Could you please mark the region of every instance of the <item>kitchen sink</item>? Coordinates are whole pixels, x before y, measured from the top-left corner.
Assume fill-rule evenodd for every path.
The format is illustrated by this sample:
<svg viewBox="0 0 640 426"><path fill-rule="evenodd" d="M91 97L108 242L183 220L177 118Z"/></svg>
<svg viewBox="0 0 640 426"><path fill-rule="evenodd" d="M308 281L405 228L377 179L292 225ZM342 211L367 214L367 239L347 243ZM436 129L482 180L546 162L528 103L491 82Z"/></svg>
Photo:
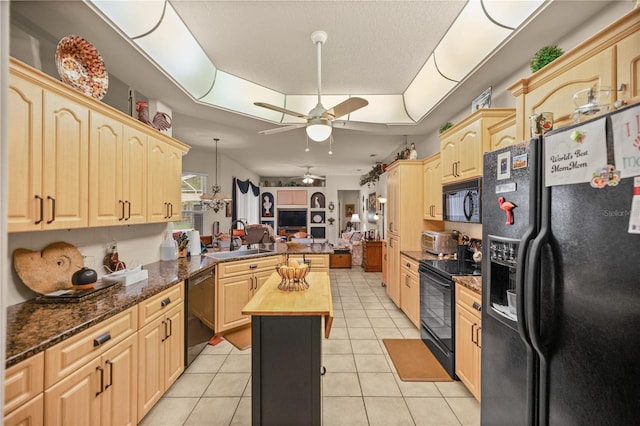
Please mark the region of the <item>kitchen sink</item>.
<svg viewBox="0 0 640 426"><path fill-rule="evenodd" d="M212 258L221 260L223 259L238 258L242 258L249 257L271 253L274 253L274 250L272 250L261 248L257 248L253 249L243 249L231 251L224 251L220 252L206 253L205 255Z"/></svg>

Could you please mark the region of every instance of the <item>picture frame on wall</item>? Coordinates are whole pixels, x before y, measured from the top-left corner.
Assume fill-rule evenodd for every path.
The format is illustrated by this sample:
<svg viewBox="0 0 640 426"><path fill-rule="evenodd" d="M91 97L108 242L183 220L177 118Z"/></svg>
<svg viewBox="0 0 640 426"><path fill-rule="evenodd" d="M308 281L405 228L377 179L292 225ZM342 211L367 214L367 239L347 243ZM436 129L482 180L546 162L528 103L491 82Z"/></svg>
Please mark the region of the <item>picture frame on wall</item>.
<svg viewBox="0 0 640 426"><path fill-rule="evenodd" d="M491 104L491 92L493 88L489 87L482 92L479 96L472 101L471 110L472 113L479 109L489 108Z"/></svg>
<svg viewBox="0 0 640 426"><path fill-rule="evenodd" d="M375 192L368 194L368 203L367 218L369 223L376 223L375 216L376 211L377 203L376 193Z"/></svg>
<svg viewBox="0 0 640 426"><path fill-rule="evenodd" d="M345 217L347 218L351 218L354 213L356 212L355 209L355 204L345 204Z"/></svg>
<svg viewBox="0 0 640 426"><path fill-rule="evenodd" d="M225 208L225 216L227 217L231 217L232 215L232 204L231 202L227 202Z"/></svg>

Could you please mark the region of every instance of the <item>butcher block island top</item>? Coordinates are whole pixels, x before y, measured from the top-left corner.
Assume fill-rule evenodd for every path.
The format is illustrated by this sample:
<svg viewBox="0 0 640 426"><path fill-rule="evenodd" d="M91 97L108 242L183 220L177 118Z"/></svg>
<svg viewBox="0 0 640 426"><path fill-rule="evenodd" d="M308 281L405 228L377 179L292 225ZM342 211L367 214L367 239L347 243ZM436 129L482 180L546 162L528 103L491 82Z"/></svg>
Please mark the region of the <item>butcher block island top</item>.
<svg viewBox="0 0 640 426"><path fill-rule="evenodd" d="M306 279L309 284L309 289L297 291L288 291L277 289L282 279L275 270L274 272L247 304L241 312L245 315L274 316L322 316L325 321L325 338L329 337L333 316L333 309L329 276L328 272L311 272L307 275Z"/></svg>

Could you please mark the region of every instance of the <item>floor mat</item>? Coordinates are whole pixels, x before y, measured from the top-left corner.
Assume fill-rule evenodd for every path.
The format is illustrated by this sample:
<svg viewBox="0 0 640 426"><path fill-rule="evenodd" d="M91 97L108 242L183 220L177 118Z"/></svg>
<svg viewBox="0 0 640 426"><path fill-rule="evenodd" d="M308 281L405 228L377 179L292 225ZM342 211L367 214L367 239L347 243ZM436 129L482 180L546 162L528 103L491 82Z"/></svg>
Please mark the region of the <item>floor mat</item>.
<svg viewBox="0 0 640 426"><path fill-rule="evenodd" d="M251 327L247 326L237 330L227 333L222 336L224 339L228 341L238 349L243 350L247 349L251 347Z"/></svg>
<svg viewBox="0 0 640 426"><path fill-rule="evenodd" d="M449 382L453 381L421 339L382 339L401 380L411 382L427 382L432 381L445 382Z"/></svg>

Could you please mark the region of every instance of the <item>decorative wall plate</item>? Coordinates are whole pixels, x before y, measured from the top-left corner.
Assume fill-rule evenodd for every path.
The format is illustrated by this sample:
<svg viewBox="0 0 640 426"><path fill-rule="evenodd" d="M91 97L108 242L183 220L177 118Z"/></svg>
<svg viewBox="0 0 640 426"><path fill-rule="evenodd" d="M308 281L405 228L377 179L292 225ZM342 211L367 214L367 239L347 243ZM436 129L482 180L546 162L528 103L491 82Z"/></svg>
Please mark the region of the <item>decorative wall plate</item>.
<svg viewBox="0 0 640 426"><path fill-rule="evenodd" d="M91 43L79 36L72 35L64 37L60 40L56 48L55 59L57 69L62 81L79 91L96 99L101 100L107 92L108 86L108 75L102 58L97 50Z"/></svg>

